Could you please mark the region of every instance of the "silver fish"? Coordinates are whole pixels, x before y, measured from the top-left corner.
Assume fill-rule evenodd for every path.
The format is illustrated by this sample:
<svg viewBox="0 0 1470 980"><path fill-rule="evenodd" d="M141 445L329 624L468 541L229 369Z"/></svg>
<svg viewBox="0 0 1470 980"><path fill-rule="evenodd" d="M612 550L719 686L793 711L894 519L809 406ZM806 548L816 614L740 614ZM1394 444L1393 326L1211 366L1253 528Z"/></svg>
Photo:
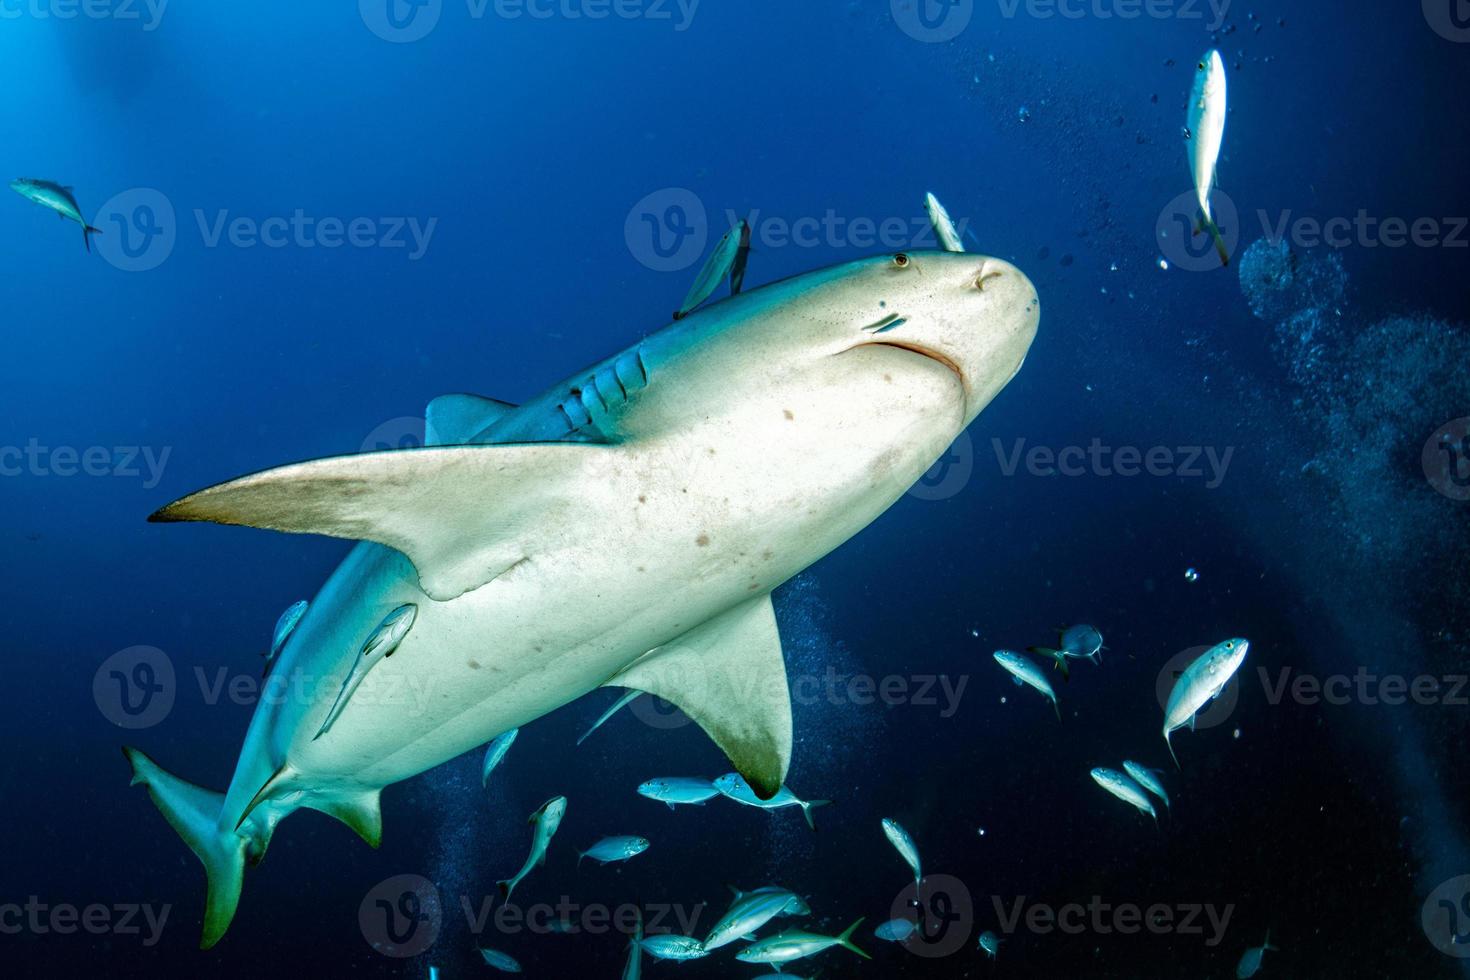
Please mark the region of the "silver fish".
<svg viewBox="0 0 1470 980"><path fill-rule="evenodd" d="M263 676L269 673L277 656L309 608L309 602L301 599L286 609L278 619L273 631L272 644L266 656L266 662L263 672Z"/></svg>
<svg viewBox="0 0 1470 980"><path fill-rule="evenodd" d="M544 862L546 852L552 837L555 833L565 813L568 800L563 796L558 796L548 801L530 817L529 822L535 826L532 847L525 863L520 871L512 878L497 882L503 901L508 902L515 887L528 875L532 868Z"/></svg>
<svg viewBox="0 0 1470 980"><path fill-rule="evenodd" d="M1061 718L1055 692L1038 666L1020 654L1013 651L1001 650L993 654L995 661L1014 677L1016 684L1025 684L1032 687L1044 695L1052 703L1059 722Z"/></svg>
<svg viewBox="0 0 1470 980"><path fill-rule="evenodd" d="M1003 941L992 931L986 930L980 936L978 942L979 948L985 952L990 958L995 959L998 954L999 947Z"/></svg>
<svg viewBox="0 0 1470 980"><path fill-rule="evenodd" d="M783 785L771 799L762 801L742 776L736 773L730 773L713 780L717 790L726 797L743 804L769 810L795 805L801 807L804 816L810 828L815 832L816 826L810 812L815 808L828 805L831 801L823 800L803 801Z"/></svg>
<svg viewBox="0 0 1470 980"><path fill-rule="evenodd" d="M874 932L875 938L886 941L897 942L902 942L909 938L918 926L912 919L893 919L879 925Z"/></svg>
<svg viewBox="0 0 1470 980"><path fill-rule="evenodd" d="M496 737L488 746L482 767L482 786L488 787L488 781L493 771L501 764L518 736L518 729L512 729Z"/></svg>
<svg viewBox="0 0 1470 980"><path fill-rule="evenodd" d="M700 805L721 793L711 780L692 777L661 777L646 781L637 788L639 795L665 803L672 810L679 804Z"/></svg>
<svg viewBox="0 0 1470 980"><path fill-rule="evenodd" d="M915 843L909 833L893 819L883 818L882 823L882 828L888 839L914 872L916 883L922 883L921 863L919 854Z"/></svg>
<svg viewBox="0 0 1470 980"><path fill-rule="evenodd" d="M64 220L71 220L82 226L84 237L84 246L90 253L90 235L102 233L100 229L91 226L81 213L72 188L44 180L31 178L21 178L10 182L10 188L31 202L54 211Z"/></svg>
<svg viewBox="0 0 1470 980"><path fill-rule="evenodd" d="M613 836L601 839L586 850L579 852L578 863L579 867L584 858L590 858L603 864L626 861L648 850L650 843L646 838L633 836Z"/></svg>
<svg viewBox="0 0 1470 980"><path fill-rule="evenodd" d="M780 915L805 915L811 912L805 901L790 891L774 886L769 886L749 892L735 891L735 898L729 909L714 926L702 945L705 950L710 951L752 934Z"/></svg>
<svg viewBox="0 0 1470 980"><path fill-rule="evenodd" d="M720 284L734 269L742 250L742 242L748 250L749 237L748 222L741 218L717 243L713 252L704 265L684 301L673 317L676 321L682 319L707 300ZM741 273L742 281L744 272L742 266Z"/></svg>
<svg viewBox="0 0 1470 980"><path fill-rule="evenodd" d="M783 932L775 936L755 942L737 954L736 959L742 962L780 964L815 955L835 946L841 946L867 959L873 958L852 943L851 937L864 920L860 918L836 938L794 929Z"/></svg>
<svg viewBox="0 0 1470 980"><path fill-rule="evenodd" d="M1269 944L1269 929L1261 946L1247 949L1243 954L1238 964L1236 972L1237 980L1248 980L1248 978L1254 977L1261 967L1265 951L1280 951L1277 947Z"/></svg>
<svg viewBox="0 0 1470 980"><path fill-rule="evenodd" d="M1131 760L1125 760L1123 766L1128 775L1132 778L1141 786L1164 802L1167 808L1171 809L1171 804L1169 798L1160 778L1160 774L1158 770L1151 769Z"/></svg>
<svg viewBox="0 0 1470 980"><path fill-rule="evenodd" d="M1163 734L1177 768L1179 764L1170 739L1171 733L1187 724L1192 726L1197 712L1220 693L1240 667L1249 649L1249 642L1245 639L1237 638L1224 641L1212 647L1187 667L1177 678L1167 701L1164 715Z"/></svg>
<svg viewBox="0 0 1470 980"><path fill-rule="evenodd" d="M672 934L662 934L644 938L640 943L641 948L650 955L658 959L683 961L701 958L709 954L697 939L687 936Z"/></svg>
<svg viewBox="0 0 1470 980"><path fill-rule="evenodd" d="M355 657L351 668L332 706L313 740L319 739L329 730L367 674L383 660L393 655L407 636L417 617L418 605L409 603L398 607L388 614L363 644L359 655Z"/></svg>
<svg viewBox="0 0 1470 980"><path fill-rule="evenodd" d="M925 201L925 207L939 243L944 250L951 252L965 252L960 234L949 214L933 193L927 193Z"/></svg>
<svg viewBox="0 0 1470 980"><path fill-rule="evenodd" d="M503 972L512 973L522 973L522 967L516 960L507 954L492 949L483 948L479 950L486 965Z"/></svg>
<svg viewBox="0 0 1470 980"><path fill-rule="evenodd" d="M1187 115L1186 134L1189 162L1201 215L1200 226L1211 235L1223 266L1229 266L1229 255L1211 211L1210 196L1217 182L1217 166L1222 147L1227 115L1227 84L1223 59L1217 50L1211 49L1198 61Z"/></svg>
<svg viewBox="0 0 1470 980"><path fill-rule="evenodd" d="M1116 797L1128 803L1151 816L1157 825L1156 813L1144 790L1124 773L1112 769L1099 767L1091 770L1092 778L1103 788Z"/></svg>

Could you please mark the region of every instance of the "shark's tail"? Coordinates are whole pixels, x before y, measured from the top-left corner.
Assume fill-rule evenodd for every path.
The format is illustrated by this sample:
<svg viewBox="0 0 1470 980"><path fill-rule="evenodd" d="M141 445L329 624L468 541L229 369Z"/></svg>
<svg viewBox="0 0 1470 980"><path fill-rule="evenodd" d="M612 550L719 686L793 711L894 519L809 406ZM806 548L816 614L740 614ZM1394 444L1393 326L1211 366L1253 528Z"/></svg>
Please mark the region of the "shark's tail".
<svg viewBox="0 0 1470 980"><path fill-rule="evenodd" d="M94 234L103 234L102 230L93 226L84 223L84 245L88 253L90 253L90 236Z"/></svg>
<svg viewBox="0 0 1470 980"><path fill-rule="evenodd" d="M126 746L123 751L133 768L132 784L146 786L153 801L169 823L179 834L205 866L208 880L207 899L200 945L203 950L213 947L224 934L235 914L240 896L249 840L230 831L221 831L218 825L225 798L224 794L204 789L168 773L141 751Z"/></svg>

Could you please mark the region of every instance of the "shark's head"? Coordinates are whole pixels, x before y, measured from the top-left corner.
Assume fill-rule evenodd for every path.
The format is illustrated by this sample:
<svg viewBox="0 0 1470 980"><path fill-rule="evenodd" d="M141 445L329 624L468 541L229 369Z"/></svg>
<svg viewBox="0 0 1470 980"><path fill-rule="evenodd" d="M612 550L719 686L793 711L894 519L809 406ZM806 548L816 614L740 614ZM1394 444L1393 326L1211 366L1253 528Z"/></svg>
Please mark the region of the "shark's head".
<svg viewBox="0 0 1470 980"><path fill-rule="evenodd" d="M919 357L938 363L951 373L967 425L1018 372L1038 329L1040 310L1037 289L1019 269L1002 259L965 253L925 251L895 253L852 264L824 290L830 313L823 326L836 336L821 338L839 351L884 349L893 353L883 361L897 369Z"/></svg>

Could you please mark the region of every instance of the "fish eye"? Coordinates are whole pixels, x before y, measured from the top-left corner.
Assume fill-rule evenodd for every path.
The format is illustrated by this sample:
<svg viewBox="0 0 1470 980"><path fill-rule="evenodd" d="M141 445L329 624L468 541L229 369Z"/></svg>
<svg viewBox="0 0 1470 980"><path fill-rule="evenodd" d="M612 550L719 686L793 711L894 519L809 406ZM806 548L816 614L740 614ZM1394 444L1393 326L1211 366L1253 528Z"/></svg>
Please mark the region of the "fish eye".
<svg viewBox="0 0 1470 980"><path fill-rule="evenodd" d="M905 253L900 252L894 255L893 259L893 263L896 268L902 269L908 267L911 261L910 257Z"/></svg>

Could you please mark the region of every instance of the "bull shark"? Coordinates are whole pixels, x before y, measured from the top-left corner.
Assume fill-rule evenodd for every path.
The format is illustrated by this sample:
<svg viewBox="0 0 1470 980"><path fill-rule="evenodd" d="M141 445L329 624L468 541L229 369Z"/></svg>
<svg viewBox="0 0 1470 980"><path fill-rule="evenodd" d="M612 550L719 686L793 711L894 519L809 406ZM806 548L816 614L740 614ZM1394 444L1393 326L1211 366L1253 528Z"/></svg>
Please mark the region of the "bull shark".
<svg viewBox="0 0 1470 980"><path fill-rule="evenodd" d="M1039 326L1037 290L1020 270L997 258L937 251L881 255L797 276L708 305L517 407L475 395L444 395L427 406L426 447L329 458L271 469L186 496L152 515L155 522L200 521L337 537L358 542L307 607L276 658L273 672L311 695L260 700L226 792L213 792L169 774L138 749L125 748L134 777L206 867L208 883L201 947L215 946L236 914L245 866L261 860L280 821L303 806L336 817L376 848L382 839L380 792L603 686L642 691L672 702L702 727L763 799L781 790L791 759L794 722L771 592L870 524L908 490L1019 371ZM381 638L396 623L391 649Z"/></svg>
<svg viewBox="0 0 1470 980"><path fill-rule="evenodd" d="M84 234L84 246L90 253L90 235L101 233L101 229L93 227L82 214L72 188L45 180L30 178L21 178L10 182L10 188L28 200L56 212L62 220L72 220L81 226Z"/></svg>

